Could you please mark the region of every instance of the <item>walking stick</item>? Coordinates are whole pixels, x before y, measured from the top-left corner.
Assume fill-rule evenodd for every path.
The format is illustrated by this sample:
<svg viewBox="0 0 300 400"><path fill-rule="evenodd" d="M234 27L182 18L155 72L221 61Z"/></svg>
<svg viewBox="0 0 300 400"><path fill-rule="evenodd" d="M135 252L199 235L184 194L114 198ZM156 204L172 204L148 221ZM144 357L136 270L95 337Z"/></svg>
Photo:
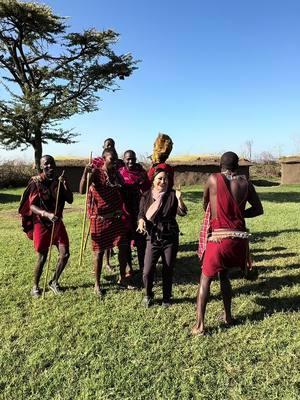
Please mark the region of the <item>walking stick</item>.
<svg viewBox="0 0 300 400"><path fill-rule="evenodd" d="M85 238L83 250L84 252L86 249L88 240L90 232L90 223L88 229L88 230Z"/></svg>
<svg viewBox="0 0 300 400"><path fill-rule="evenodd" d="M49 269L51 258L52 247L54 234L55 226L55 221L53 221L52 226L50 242L48 259L45 277L43 289L43 294L42 298L44 299L45 297L45 293L46 285L48 278ZM56 197L55 209L54 216L56 216L57 212L59 196L60 189L61 183L61 179L63 176L65 171L64 169L58 181L58 185Z"/></svg>
<svg viewBox="0 0 300 400"><path fill-rule="evenodd" d="M85 204L83 221L82 228L81 244L80 249L79 264L79 268L81 267L83 254L85 246L85 243L87 239L85 241L85 230L86 222L87 210L88 194L90 177L91 175L89 171L87 175L86 188L86 193ZM90 158L90 164L92 161L92 153L91 151Z"/></svg>

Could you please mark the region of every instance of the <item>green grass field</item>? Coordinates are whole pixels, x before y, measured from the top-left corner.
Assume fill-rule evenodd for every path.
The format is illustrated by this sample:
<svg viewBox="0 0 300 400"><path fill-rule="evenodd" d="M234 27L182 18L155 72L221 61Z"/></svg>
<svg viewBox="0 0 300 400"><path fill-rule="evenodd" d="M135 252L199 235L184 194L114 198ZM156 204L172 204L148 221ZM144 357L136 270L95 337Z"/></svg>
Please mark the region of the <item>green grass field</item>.
<svg viewBox="0 0 300 400"><path fill-rule="evenodd" d="M253 281L237 278L232 280L234 293L233 312L240 324L228 330L221 326L218 319L222 306L218 282L214 282L207 312L207 324L211 335L203 337L190 337L190 331L195 319L195 299L200 269L195 254L202 215L201 204L202 190L196 186L183 189L190 215L179 220L182 233L180 250L174 280L174 305L168 309L161 309L160 269L158 272L158 284L155 288L157 303L153 308L143 309L140 304L143 296L142 291L118 291L117 286L117 265L113 274L103 273L103 281L108 293L102 303L94 297L91 258L89 244L82 268L78 268L83 197L76 194L74 204L66 209L65 220L71 242L71 258L60 283L66 290L60 298L47 291L45 300L31 298L32 275L35 258L31 243L22 232L16 211L21 190L2 190L0 194L1 223L0 228L1 296L0 398L12 400L23 399L168 399L248 400L271 399L300 399L300 320L299 316L300 294L300 186L259 188L266 215L247 221L253 235L251 247L259 272L258 279ZM54 264L57 253L53 251L52 260ZM116 257L112 260L116 266Z"/></svg>

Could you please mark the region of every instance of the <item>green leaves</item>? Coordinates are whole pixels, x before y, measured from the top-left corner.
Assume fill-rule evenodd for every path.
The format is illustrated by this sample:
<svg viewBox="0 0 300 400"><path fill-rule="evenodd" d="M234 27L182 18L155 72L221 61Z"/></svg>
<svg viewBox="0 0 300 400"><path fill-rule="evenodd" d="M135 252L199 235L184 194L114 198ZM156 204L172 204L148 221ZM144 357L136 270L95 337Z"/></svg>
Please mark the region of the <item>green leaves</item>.
<svg viewBox="0 0 300 400"><path fill-rule="evenodd" d="M70 143L70 133L61 129L48 134L51 128L56 129L55 125L58 121L70 118L74 114L94 111L98 110L99 90L113 91L118 89L117 80L129 77L136 68L137 63L130 54L118 55L112 50L112 46L118 41L119 34L109 29L105 31L98 31L94 28L86 30L81 33L76 32L68 33L65 18L55 15L49 7L41 4L11 0L0 0L0 68L3 74L1 83L10 97L10 100L2 101L2 108L4 112L0 115L0 143L7 148L32 145L36 151L46 140L50 140L61 143ZM72 139L77 135L72 133ZM36 164L40 165L36 158Z"/></svg>

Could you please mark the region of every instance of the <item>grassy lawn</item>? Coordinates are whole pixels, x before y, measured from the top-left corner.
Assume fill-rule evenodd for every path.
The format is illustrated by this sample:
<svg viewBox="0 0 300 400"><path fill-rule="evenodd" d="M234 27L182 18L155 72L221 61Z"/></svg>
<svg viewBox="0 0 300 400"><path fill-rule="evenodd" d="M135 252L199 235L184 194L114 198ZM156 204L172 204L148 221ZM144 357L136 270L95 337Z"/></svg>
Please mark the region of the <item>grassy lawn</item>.
<svg viewBox="0 0 300 400"><path fill-rule="evenodd" d="M240 324L230 329L223 328L218 321L222 306L218 282L213 283L211 297L207 312L207 325L210 329L210 335L205 337L190 337L190 331L195 319L195 299L200 269L195 254L202 215L201 205L201 187L186 187L184 192L189 211L188 217L178 219L182 232L180 251L176 268L174 290L174 305L168 309L162 309L158 302L153 308L143 309L140 304L143 296L142 291L119 291L116 284L117 278L116 256L113 258L115 273L104 273L103 281L108 293L103 302L98 302L93 293L93 277L91 273L91 253L88 246L82 268L78 268L83 197L76 194L74 204L66 209L65 220L71 242L71 258L61 281L66 292L59 298L48 292L45 300L31 298L32 275L35 258L31 243L22 232L16 211L21 190L2 190L0 194L0 262L1 334L0 361L0 398L12 400L23 399L204 399L248 399L300 399L300 320L299 316L300 294L300 186L258 188L266 215L247 221L253 235L251 247L259 273L258 279L253 281L237 278L232 281L234 293L233 308L234 316L240 320ZM155 290L157 300L161 299L160 274L158 269L158 283ZM52 260L54 264L57 253L53 251Z"/></svg>

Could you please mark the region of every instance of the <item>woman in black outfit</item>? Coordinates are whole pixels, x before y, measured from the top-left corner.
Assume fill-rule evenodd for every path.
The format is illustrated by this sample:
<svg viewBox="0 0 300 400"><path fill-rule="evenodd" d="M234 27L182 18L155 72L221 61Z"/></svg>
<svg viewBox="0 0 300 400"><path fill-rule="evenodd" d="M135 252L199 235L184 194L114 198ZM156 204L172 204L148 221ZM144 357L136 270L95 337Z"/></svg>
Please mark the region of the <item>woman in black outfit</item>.
<svg viewBox="0 0 300 400"><path fill-rule="evenodd" d="M179 239L179 229L176 220L176 214L183 216L187 214L187 209L182 199L182 195L180 190L168 190L168 176L164 169L157 169L154 174L152 188L141 197L138 219L138 231L145 234L147 243L144 262L143 281L146 293L143 302L144 306L148 308L153 304L153 284L155 268L160 256L162 257L162 261L163 299L162 306L167 307L171 306L172 284L173 270L178 249Z"/></svg>

